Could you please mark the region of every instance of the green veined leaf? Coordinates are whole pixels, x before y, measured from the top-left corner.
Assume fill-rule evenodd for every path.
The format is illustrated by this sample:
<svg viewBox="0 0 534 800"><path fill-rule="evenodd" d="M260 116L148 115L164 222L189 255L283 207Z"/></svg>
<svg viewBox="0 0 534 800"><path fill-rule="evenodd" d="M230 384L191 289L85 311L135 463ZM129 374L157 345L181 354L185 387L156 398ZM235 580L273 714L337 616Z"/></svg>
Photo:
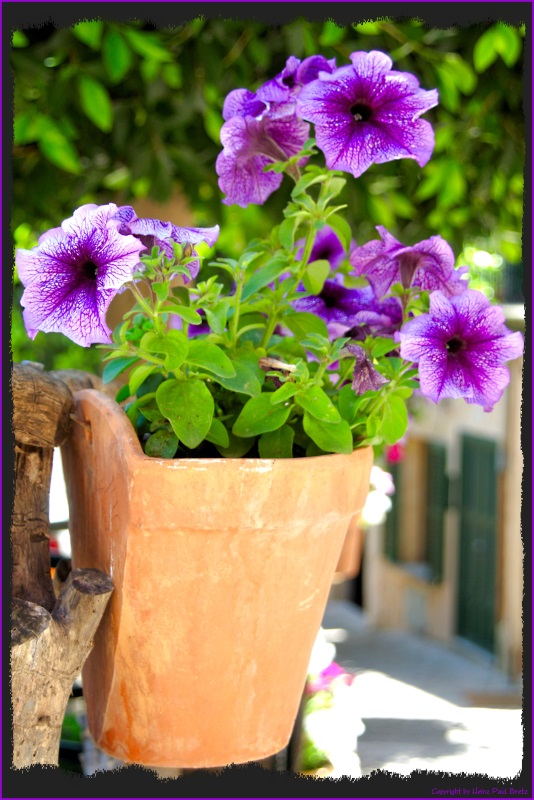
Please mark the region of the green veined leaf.
<svg viewBox="0 0 534 800"><path fill-rule="evenodd" d="M110 382L130 366L139 361L139 358L135 357L122 357L113 360L106 363L103 369L102 379L105 384Z"/></svg>
<svg viewBox="0 0 534 800"><path fill-rule="evenodd" d="M172 371L179 368L183 363L187 355L189 347L189 343L187 338L181 331L169 330L163 337L153 332L148 332L143 335L139 345L140 349L152 354L165 355L165 366L167 370Z"/></svg>
<svg viewBox="0 0 534 800"><path fill-rule="evenodd" d="M323 259L319 259L308 264L303 276L303 281L306 291L313 295L319 295L323 288L325 281L328 277L331 271L331 266L328 260Z"/></svg>
<svg viewBox="0 0 534 800"><path fill-rule="evenodd" d="M129 388L131 396L135 395L139 387L143 384L147 377L153 373L157 369L156 365L141 364L133 370L129 377Z"/></svg>
<svg viewBox="0 0 534 800"><path fill-rule="evenodd" d="M261 392L261 382L247 363L232 359L231 362L236 374L232 377L217 376L217 382L226 389L253 397L258 396Z"/></svg>
<svg viewBox="0 0 534 800"><path fill-rule="evenodd" d="M144 451L147 456L159 458L174 458L179 444L178 438L173 431L166 429L160 429L150 436L145 445Z"/></svg>
<svg viewBox="0 0 534 800"><path fill-rule="evenodd" d="M258 441L258 449L261 458L271 459L286 458L293 458L293 445L294 433L293 429L286 425L283 426L274 431L269 432L262 434Z"/></svg>
<svg viewBox="0 0 534 800"><path fill-rule="evenodd" d="M187 358L188 363L208 370L218 376L222 377L231 378L236 375L236 371L231 361L221 348L216 345L203 341L193 341L190 342Z"/></svg>
<svg viewBox="0 0 534 800"><path fill-rule="evenodd" d="M307 312L294 312L296 313L284 315L283 324L290 329L299 339L311 333L317 333L328 338L328 331L325 322L314 314Z"/></svg>
<svg viewBox="0 0 534 800"><path fill-rule="evenodd" d="M206 437L212 425L214 410L214 402L210 391L202 381L193 379L185 381L171 380L166 381L159 386L156 392L156 399L161 412L169 420L176 435L188 448L193 449L199 445Z"/></svg>
<svg viewBox="0 0 534 800"><path fill-rule="evenodd" d="M273 405L284 402L288 400L296 394L300 389L299 385L293 382L289 381L281 386L272 393L270 398Z"/></svg>
<svg viewBox="0 0 534 800"><path fill-rule="evenodd" d="M273 260L264 266L255 271L250 278L244 285L242 296L242 300L245 300L260 289L271 283L282 273L287 270L288 266L286 258L273 259Z"/></svg>
<svg viewBox="0 0 534 800"><path fill-rule="evenodd" d="M299 393L295 396L295 402L303 408L310 414L317 419L327 423L338 423L341 419L339 412L323 390L315 385Z"/></svg>
<svg viewBox="0 0 534 800"><path fill-rule="evenodd" d="M271 403L270 393L263 393L258 396L252 398L245 404L233 426L232 431L236 436L249 437L275 430L283 425L287 421L292 407L273 405Z"/></svg>
<svg viewBox="0 0 534 800"><path fill-rule="evenodd" d="M318 420L308 412L304 411L303 423L304 431L316 445L326 452L349 454L353 451L353 439L351 430L346 420L342 419L337 423L326 423Z"/></svg>
<svg viewBox="0 0 534 800"><path fill-rule="evenodd" d="M88 75L81 75L78 80L78 85L80 96L80 101L82 109L88 118L102 131L108 133L112 130L113 124L113 106L109 94L103 84Z"/></svg>
<svg viewBox="0 0 534 800"><path fill-rule="evenodd" d="M224 458L241 458L250 450L256 440L255 437L247 438L237 437L229 431L229 443L228 447L222 447L219 445L215 445L218 451Z"/></svg>
<svg viewBox="0 0 534 800"><path fill-rule="evenodd" d="M223 423L218 418L214 418L210 429L205 438L214 444L227 449L230 445L229 434Z"/></svg>
<svg viewBox="0 0 534 800"><path fill-rule="evenodd" d="M391 395L386 398L382 422L379 431L383 438L386 444L394 444L403 436L407 429L408 425L408 412L404 401L399 396Z"/></svg>
<svg viewBox="0 0 534 800"><path fill-rule="evenodd" d="M346 252L350 252L352 237L352 233L349 225L344 218L336 214L331 214L327 219L327 225L337 234L341 241Z"/></svg>

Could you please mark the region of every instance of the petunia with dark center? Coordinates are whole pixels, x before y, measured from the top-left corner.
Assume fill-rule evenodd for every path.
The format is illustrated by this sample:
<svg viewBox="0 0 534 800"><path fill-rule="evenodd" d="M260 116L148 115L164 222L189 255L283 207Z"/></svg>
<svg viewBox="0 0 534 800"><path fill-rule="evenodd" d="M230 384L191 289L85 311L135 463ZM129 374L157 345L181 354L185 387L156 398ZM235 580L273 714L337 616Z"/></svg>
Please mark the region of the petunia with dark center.
<svg viewBox="0 0 534 800"><path fill-rule="evenodd" d="M372 110L366 105L361 103L356 103L350 108L350 112L353 117L356 121L361 121L365 122L369 120L372 114Z"/></svg>
<svg viewBox="0 0 534 800"><path fill-rule="evenodd" d="M81 265L81 269L85 278L90 280L95 278L98 274L98 266L92 261L90 260L85 262Z"/></svg>
<svg viewBox="0 0 534 800"><path fill-rule="evenodd" d="M292 75L288 75L282 79L282 83L286 86L290 88L292 88L295 86L296 82L293 76Z"/></svg>
<svg viewBox="0 0 534 800"><path fill-rule="evenodd" d="M466 349L466 342L461 338L456 336L446 342L446 349L450 354L454 355L463 350Z"/></svg>

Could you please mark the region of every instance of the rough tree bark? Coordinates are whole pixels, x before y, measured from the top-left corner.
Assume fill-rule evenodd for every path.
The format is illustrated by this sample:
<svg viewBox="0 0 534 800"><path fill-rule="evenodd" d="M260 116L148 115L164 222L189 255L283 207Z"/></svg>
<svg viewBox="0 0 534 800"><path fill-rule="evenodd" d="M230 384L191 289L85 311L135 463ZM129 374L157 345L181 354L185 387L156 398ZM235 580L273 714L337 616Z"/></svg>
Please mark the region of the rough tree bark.
<svg viewBox="0 0 534 800"><path fill-rule="evenodd" d="M56 602L50 568L48 508L53 449L64 441L69 432L74 405L71 390L87 386L100 387L100 378L69 370L46 374L39 363L14 364L12 376L13 428L15 443L15 491L11 530L12 564L12 604L11 679L14 737L13 764L17 769L39 763L57 765L62 722L74 679L80 671L92 645L92 638L103 614L112 590L110 578L96 570L76 570L70 574Z"/></svg>

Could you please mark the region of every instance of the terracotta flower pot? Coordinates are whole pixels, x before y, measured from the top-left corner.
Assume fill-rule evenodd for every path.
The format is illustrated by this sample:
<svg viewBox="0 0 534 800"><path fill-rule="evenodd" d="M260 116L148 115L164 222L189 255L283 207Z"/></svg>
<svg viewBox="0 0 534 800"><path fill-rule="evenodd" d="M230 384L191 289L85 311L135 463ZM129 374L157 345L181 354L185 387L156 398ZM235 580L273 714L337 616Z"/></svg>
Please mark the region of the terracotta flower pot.
<svg viewBox="0 0 534 800"><path fill-rule="evenodd" d="M358 514L351 521L348 529L345 538L335 571L334 583L338 583L355 578L359 573L361 565L363 547L364 533Z"/></svg>
<svg viewBox="0 0 534 800"><path fill-rule="evenodd" d="M331 455L306 459L188 459L160 460L145 456L123 410L109 397L90 389L76 393L78 423L62 452L69 503L74 567L97 567L111 574L115 589L82 674L90 731L99 748L125 762L161 767L206 768L261 759L282 750L289 741L306 678L307 667L347 528L353 516L361 510L368 490L373 454L370 448L347 455Z"/></svg>

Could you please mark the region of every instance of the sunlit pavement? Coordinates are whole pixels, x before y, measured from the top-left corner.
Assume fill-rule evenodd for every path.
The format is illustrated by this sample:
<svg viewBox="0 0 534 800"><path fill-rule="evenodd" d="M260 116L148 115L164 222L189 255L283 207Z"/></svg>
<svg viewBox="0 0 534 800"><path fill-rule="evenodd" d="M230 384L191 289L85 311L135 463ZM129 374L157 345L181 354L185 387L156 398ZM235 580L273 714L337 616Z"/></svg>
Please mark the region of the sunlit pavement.
<svg viewBox="0 0 534 800"><path fill-rule="evenodd" d="M456 647L450 648L427 638L396 631L376 630L370 626L364 613L348 600L329 601L323 622L326 638L336 645L336 662L357 675L353 686L366 730L357 741L363 777L379 770L406 776L417 770L442 773L485 775L496 778L514 778L522 769L523 733L521 715L521 686L512 682L480 655Z"/></svg>

